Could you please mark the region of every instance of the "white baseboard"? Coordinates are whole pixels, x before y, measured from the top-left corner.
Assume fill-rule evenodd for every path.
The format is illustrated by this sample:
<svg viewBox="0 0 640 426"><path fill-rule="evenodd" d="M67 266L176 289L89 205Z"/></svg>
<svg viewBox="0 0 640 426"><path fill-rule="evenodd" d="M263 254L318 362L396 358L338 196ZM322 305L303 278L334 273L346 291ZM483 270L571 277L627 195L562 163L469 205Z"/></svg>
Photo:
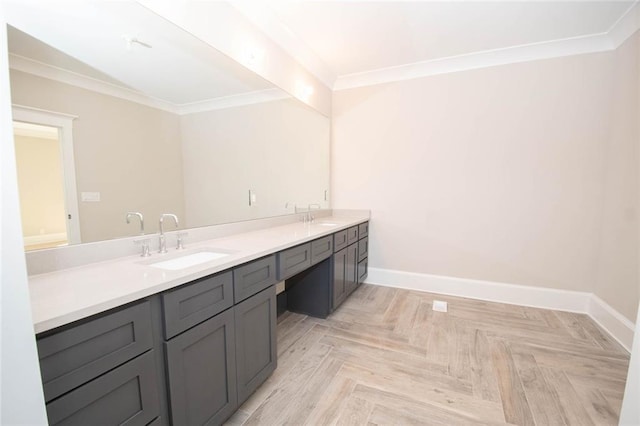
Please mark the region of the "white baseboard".
<svg viewBox="0 0 640 426"><path fill-rule="evenodd" d="M63 233L54 233L37 235L27 236L24 237L24 245L30 245L43 244L52 242L65 241L67 240L67 235L64 231Z"/></svg>
<svg viewBox="0 0 640 426"><path fill-rule="evenodd" d="M635 327L632 322L609 305L604 301L594 294L591 294L591 298L589 302L588 308L586 313L615 339L630 352L634 336Z"/></svg>
<svg viewBox="0 0 640 426"><path fill-rule="evenodd" d="M415 290L488 301L540 308L588 314L596 322L626 349L630 352L635 327L633 323L592 293L539 287L535 287L478 280L408 272L375 268L369 268L366 283L384 286Z"/></svg>

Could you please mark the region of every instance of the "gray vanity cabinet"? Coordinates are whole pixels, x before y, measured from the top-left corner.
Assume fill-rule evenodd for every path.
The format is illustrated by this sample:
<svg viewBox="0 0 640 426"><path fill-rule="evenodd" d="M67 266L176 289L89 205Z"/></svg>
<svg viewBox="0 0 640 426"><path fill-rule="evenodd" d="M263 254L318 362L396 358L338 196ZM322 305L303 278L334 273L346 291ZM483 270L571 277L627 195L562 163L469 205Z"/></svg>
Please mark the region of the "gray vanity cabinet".
<svg viewBox="0 0 640 426"><path fill-rule="evenodd" d="M232 270L201 279L163 295L166 325L168 330L176 330L179 334L167 333L171 337L165 344L166 363L171 423L176 426L189 425L221 425L236 409L276 369L276 297L275 292L276 256L272 255L238 266ZM198 307L207 312L204 321L184 331L183 313L194 318ZM219 312L220 306L227 306L226 310ZM182 304L189 309L179 309Z"/></svg>
<svg viewBox="0 0 640 426"><path fill-rule="evenodd" d="M144 301L39 335L37 341L48 420L50 425L80 425L95 424L98 418L103 425L146 425L160 416L161 382L161 366L157 365L153 334L151 300Z"/></svg>
<svg viewBox="0 0 640 426"><path fill-rule="evenodd" d="M332 309L334 310L356 289L359 284L363 282L367 275L368 263L368 221L358 226L352 227L334 234L334 250L333 266Z"/></svg>
<svg viewBox="0 0 640 426"><path fill-rule="evenodd" d="M166 342L165 346L171 418L172 424L177 426L198 425L219 425L237 409L236 369L235 324L233 308L228 310L190 329Z"/></svg>
<svg viewBox="0 0 640 426"><path fill-rule="evenodd" d="M242 404L270 375L275 369L277 365L276 336L276 294L275 285L268 288L242 302L234 307L236 340L237 380L238 405Z"/></svg>

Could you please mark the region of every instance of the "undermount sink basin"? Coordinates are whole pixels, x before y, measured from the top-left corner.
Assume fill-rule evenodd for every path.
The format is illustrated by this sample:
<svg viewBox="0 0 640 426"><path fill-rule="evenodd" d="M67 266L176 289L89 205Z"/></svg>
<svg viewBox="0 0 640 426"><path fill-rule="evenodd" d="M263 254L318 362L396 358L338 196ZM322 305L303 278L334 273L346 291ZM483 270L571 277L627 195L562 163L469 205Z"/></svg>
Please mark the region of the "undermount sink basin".
<svg viewBox="0 0 640 426"><path fill-rule="evenodd" d="M322 226L332 227L334 226L338 226L340 225L336 223L322 222L316 222L315 225Z"/></svg>
<svg viewBox="0 0 640 426"><path fill-rule="evenodd" d="M182 256L147 264L150 266L161 269L174 271L184 269L223 258L229 255L229 253L210 251L202 251L194 253L188 254Z"/></svg>

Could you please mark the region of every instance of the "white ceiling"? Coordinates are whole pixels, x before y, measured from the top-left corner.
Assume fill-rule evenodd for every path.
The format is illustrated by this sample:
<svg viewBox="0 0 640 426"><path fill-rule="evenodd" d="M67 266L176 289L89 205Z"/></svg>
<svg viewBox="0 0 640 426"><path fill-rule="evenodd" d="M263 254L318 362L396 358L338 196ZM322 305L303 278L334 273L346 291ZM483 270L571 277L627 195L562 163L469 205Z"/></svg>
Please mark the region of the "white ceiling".
<svg viewBox="0 0 640 426"><path fill-rule="evenodd" d="M606 50L617 47L608 37L614 28L623 27L632 15L629 11L637 1L371 1L230 0L213 3L218 7L233 5L328 86L336 90L393 80L520 61ZM46 51L43 46L17 34L10 34L10 49L14 54L133 89L174 105L194 104L206 100L262 91L272 86L204 43L154 14L134 1L99 1L65 0L62 4L74 6L60 8L61 2L5 0L9 23L81 61ZM123 38L126 33L154 46L150 50L136 44L127 52ZM636 30L637 22L625 31L618 31L618 40ZM640 23L640 6L635 11Z"/></svg>
<svg viewBox="0 0 640 426"><path fill-rule="evenodd" d="M446 58L477 54L476 53L557 41L568 41L608 33L633 5L634 1L372 1L310 1L268 0L266 4L272 21L277 20L297 42L297 51L293 54L310 62L309 58L315 56L316 64L323 63L327 68L323 75L332 74L336 77ZM244 6L246 15L250 6ZM304 55L301 48L309 49Z"/></svg>
<svg viewBox="0 0 640 426"><path fill-rule="evenodd" d="M272 85L210 46L133 1L113 1L91 2L76 0L57 2L6 0L7 22L21 31L9 28L9 50L12 55L12 63L20 63L24 67L25 61L67 71L138 92L169 104L181 106L271 89ZM138 38L152 48L135 43L128 47L124 36Z"/></svg>

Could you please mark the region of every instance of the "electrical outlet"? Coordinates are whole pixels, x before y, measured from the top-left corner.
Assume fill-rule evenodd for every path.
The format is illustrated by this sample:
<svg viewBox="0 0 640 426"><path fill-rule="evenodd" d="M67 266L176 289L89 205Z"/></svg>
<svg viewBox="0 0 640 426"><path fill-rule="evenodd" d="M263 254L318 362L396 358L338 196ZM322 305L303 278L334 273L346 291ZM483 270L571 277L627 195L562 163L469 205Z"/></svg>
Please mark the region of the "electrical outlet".
<svg viewBox="0 0 640 426"><path fill-rule="evenodd" d="M444 301L440 301L434 300L433 303L432 307L433 311L442 312L447 312L448 310L448 303Z"/></svg>

